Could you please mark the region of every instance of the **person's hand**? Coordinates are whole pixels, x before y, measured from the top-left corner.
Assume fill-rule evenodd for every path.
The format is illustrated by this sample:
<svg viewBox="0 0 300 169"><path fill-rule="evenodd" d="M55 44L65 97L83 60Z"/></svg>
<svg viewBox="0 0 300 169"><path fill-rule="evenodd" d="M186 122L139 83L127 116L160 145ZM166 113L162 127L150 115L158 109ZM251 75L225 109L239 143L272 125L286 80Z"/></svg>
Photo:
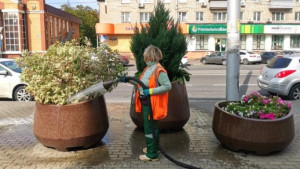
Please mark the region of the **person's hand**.
<svg viewBox="0 0 300 169"><path fill-rule="evenodd" d="M144 96L149 96L150 94L150 93L149 89L144 89L143 92Z"/></svg>
<svg viewBox="0 0 300 169"><path fill-rule="evenodd" d="M127 83L128 81L128 80L125 75L124 75L120 77L120 82L122 82Z"/></svg>

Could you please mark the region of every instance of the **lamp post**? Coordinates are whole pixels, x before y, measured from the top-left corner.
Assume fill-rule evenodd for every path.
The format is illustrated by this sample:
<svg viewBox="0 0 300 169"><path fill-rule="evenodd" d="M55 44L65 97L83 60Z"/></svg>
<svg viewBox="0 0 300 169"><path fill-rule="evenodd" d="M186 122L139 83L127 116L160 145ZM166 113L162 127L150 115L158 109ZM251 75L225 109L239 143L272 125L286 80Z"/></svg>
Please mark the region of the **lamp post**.
<svg viewBox="0 0 300 169"><path fill-rule="evenodd" d="M240 12L240 0L227 0L227 17L228 15L227 24L227 57L226 78L226 100L229 101L237 101L240 99L239 92L239 79L240 59L239 55L240 45L240 24L239 20Z"/></svg>

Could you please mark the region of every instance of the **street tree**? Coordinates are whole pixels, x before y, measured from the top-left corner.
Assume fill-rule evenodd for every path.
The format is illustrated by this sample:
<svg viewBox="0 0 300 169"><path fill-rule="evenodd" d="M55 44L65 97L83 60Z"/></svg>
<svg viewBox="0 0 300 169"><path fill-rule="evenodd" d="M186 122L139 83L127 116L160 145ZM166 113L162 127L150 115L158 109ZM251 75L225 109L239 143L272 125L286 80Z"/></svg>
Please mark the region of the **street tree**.
<svg viewBox="0 0 300 169"><path fill-rule="evenodd" d="M97 42L96 37L97 37L95 29L96 22L97 24L99 20L98 18L98 14L96 10L88 6L78 5L74 8L75 7L71 7L70 3L69 3L61 5L61 9L64 11L78 17L82 20L82 24L80 26L80 44L85 44L85 37L87 37L91 42L93 47L95 47L97 46Z"/></svg>

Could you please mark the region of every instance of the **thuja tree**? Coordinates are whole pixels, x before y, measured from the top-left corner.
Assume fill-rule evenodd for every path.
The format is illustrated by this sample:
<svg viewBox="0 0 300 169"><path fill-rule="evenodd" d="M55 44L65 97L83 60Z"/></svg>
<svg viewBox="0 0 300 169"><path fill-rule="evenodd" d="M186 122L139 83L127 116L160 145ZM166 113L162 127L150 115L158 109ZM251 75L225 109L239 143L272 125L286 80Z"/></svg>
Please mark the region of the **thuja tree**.
<svg viewBox="0 0 300 169"><path fill-rule="evenodd" d="M163 54L163 58L160 62L165 69L167 70L169 78L172 81L178 80L182 83L184 78L186 81L190 81L189 73L185 70L180 67L181 59L186 53L187 48L187 44L184 36L178 24L170 15L170 11L165 9L164 4L159 1L154 11L150 18L149 24L145 26L141 25L141 30L136 25L134 34L131 39L131 44L130 48L136 60L137 71L136 75L140 74L146 66L143 56L144 49L151 44L156 46L160 48Z"/></svg>

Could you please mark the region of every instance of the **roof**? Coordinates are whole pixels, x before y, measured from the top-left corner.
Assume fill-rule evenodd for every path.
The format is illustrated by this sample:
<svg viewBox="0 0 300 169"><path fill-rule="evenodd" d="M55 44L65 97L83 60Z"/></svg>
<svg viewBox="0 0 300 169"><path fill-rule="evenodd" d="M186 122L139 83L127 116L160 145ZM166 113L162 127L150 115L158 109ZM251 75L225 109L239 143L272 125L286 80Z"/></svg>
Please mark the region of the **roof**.
<svg viewBox="0 0 300 169"><path fill-rule="evenodd" d="M51 14L54 15L65 18L70 21L73 22L80 24L82 23L82 20L79 18L78 17L66 12L46 4L45 7L46 12Z"/></svg>

